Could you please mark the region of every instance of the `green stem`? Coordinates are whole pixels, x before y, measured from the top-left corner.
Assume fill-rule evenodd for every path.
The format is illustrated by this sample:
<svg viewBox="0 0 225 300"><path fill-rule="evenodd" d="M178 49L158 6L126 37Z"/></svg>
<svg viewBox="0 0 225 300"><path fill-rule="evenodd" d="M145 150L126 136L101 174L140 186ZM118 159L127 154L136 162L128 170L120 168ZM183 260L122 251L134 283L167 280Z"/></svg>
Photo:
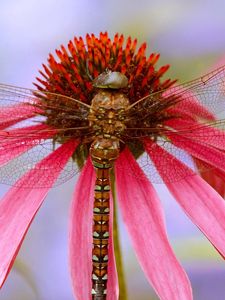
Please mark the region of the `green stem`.
<svg viewBox="0 0 225 300"><path fill-rule="evenodd" d="M127 292L125 280L124 270L123 266L121 249L119 237L118 225L117 206L116 200L115 181L115 177L114 170L112 170L110 178L111 182L111 188L113 200L113 221L114 219L113 226L113 232L114 250L116 262L118 276L119 286L119 300L126 300L128 299L127 294Z"/></svg>

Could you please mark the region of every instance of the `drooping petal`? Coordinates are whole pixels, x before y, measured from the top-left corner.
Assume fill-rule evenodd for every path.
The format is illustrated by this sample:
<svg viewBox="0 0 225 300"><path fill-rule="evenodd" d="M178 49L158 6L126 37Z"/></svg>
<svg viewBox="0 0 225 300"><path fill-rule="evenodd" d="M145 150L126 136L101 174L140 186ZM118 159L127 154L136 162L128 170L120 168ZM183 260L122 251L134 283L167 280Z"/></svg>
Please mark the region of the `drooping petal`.
<svg viewBox="0 0 225 300"><path fill-rule="evenodd" d="M77 142L73 141L65 144L60 147L40 162L37 169L32 170L25 174L20 180L19 186L22 186L30 181L37 182L42 181L40 175L43 171L48 172L48 167L52 173L47 183L48 187L44 188L36 188L32 189L17 187L12 187L0 202L0 287L2 286L12 266L27 231L34 217L42 203L49 189L53 184L76 148Z"/></svg>
<svg viewBox="0 0 225 300"><path fill-rule="evenodd" d="M209 184L223 197L225 196L225 173L218 169L210 167L210 165L200 160L195 158L194 161L202 178Z"/></svg>
<svg viewBox="0 0 225 300"><path fill-rule="evenodd" d="M196 96L186 89L180 86L175 86L170 88L165 92L163 94L164 97L168 97L172 94L180 95L180 101L172 108L168 111L175 112L180 112L182 117L182 113L189 115L192 119L194 115L196 117L200 117L207 120L214 120L215 116L205 107L200 103L196 97Z"/></svg>
<svg viewBox="0 0 225 300"><path fill-rule="evenodd" d="M94 195L95 173L90 159L89 158L84 167L76 185L73 201L71 207L70 230L70 265L73 288L77 300L91 299L91 293L92 285L91 281L92 265L92 228ZM118 285L113 248L112 235L112 218L113 214L111 205L110 213L111 221L109 251L108 279L107 290L107 300L116 300L118 297Z"/></svg>
<svg viewBox="0 0 225 300"><path fill-rule="evenodd" d="M88 160L84 167L76 185L76 187L71 207L70 226L70 233L69 237L70 243L70 263L72 282L75 295L78 300L89 299L91 294L91 269L92 253L91 255L92 247L92 218L93 208L94 190L94 186L95 176L93 167L90 160Z"/></svg>
<svg viewBox="0 0 225 300"><path fill-rule="evenodd" d="M11 106L1 107L0 116L0 128L1 130L8 127L13 125L19 122L30 118L33 117L38 110L37 108L31 105L27 105L22 103L20 104L13 105Z"/></svg>
<svg viewBox="0 0 225 300"><path fill-rule="evenodd" d="M145 149L149 154L160 174L162 178L165 182L169 190L186 213L190 218L200 229L224 257L225 255L225 203L222 197L209 185L199 176L195 174L185 165L170 154L157 145L152 143L151 141L145 140ZM174 182L170 179L176 177L175 173L179 170L190 174L185 178ZM158 156L165 160L164 169L159 163Z"/></svg>
<svg viewBox="0 0 225 300"><path fill-rule="evenodd" d="M209 125L198 123L200 122L191 122L185 119L172 119L166 122L166 126L171 126L173 129L178 130L178 135L181 135L195 140L199 142L205 143L212 146L222 150L225 150L225 132L222 130L213 127ZM173 134L176 135L176 133Z"/></svg>
<svg viewBox="0 0 225 300"><path fill-rule="evenodd" d="M168 241L161 204L154 189L143 173L130 152L126 148L120 155L116 163L116 179L119 205L122 211L123 218L129 233L136 253L140 263L148 279L152 284L157 293L162 300L188 300L192 299L192 293L190 284L186 274L178 262ZM132 169L135 174L140 174L140 177L136 177L131 174L127 174L126 169Z"/></svg>
<svg viewBox="0 0 225 300"><path fill-rule="evenodd" d="M184 119L187 120L194 122L196 122L196 116L191 112L184 110L174 107L173 107L168 110L169 113L170 111L171 115L178 116L179 116ZM164 124L167 124L167 121L165 121Z"/></svg>
<svg viewBox="0 0 225 300"><path fill-rule="evenodd" d="M187 138L185 135L180 136L176 134L169 134L168 136L171 140L174 145L186 151L191 155L221 170L221 171L225 171L225 153L205 143L202 143L197 140Z"/></svg>
<svg viewBox="0 0 225 300"><path fill-rule="evenodd" d="M200 124L195 122L191 122L186 120L177 119L175 120L170 120L166 123L177 131L178 129L178 133L173 133L170 137L177 139L179 144L175 144L183 148L194 155L193 160L202 178L208 182L220 195L224 197L225 193L225 186L224 182L225 178L225 173L217 168L218 164L214 164L215 168L212 168L212 162L208 161L208 163L206 162L208 155L203 154L200 159L201 153L205 147L210 146L217 148L215 149L225 150L225 135L224 131L212 127L208 125ZM202 143L203 145L194 146L192 150L189 148L191 147L185 148L185 145L194 145L197 144ZM216 151L215 154L210 156L214 162L213 156L219 157ZM182 144L182 142L185 137L189 139ZM182 133L182 139L179 139L179 137ZM210 152L206 150L207 154L210 154ZM212 148L210 151L214 151ZM200 160L204 158L204 161ZM199 159L196 158L198 155ZM223 156L221 159L224 160Z"/></svg>
<svg viewBox="0 0 225 300"><path fill-rule="evenodd" d="M114 216L113 209L113 199L111 194L110 199L110 228L109 247L109 255L108 270L108 274L107 293L107 300L118 300L119 294L119 287L117 271L116 266L116 261L114 251L113 232L113 214Z"/></svg>
<svg viewBox="0 0 225 300"><path fill-rule="evenodd" d="M53 136L55 132L45 125L41 125L29 126L29 127L11 130L7 132L0 132L0 166L7 164L11 160L15 158L25 152L41 143L43 139L47 139Z"/></svg>

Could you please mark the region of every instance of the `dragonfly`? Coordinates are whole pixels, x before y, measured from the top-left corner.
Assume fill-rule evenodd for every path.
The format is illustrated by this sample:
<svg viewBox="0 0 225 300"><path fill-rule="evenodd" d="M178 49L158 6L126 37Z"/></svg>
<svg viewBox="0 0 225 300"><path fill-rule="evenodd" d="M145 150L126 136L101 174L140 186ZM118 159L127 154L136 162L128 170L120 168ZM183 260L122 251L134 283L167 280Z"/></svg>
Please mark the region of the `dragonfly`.
<svg viewBox="0 0 225 300"><path fill-rule="evenodd" d="M90 104L68 96L47 92L43 90L35 90L0 84L0 183L27 188L48 187L54 172L53 168L41 168L39 162L60 146L70 140L79 140L79 145L64 168L63 166L60 174L53 186L62 184L80 172L86 160L90 157L96 173L93 204L93 233L92 268L92 300L104 300L107 296L108 253L109 235L110 193L111 188L110 175L121 152L128 147L151 182L158 183L162 181L158 173L154 163L146 153L143 140L147 138L186 164L197 172L206 172L212 168L207 163L193 158L174 144L171 137L184 135L196 139L201 138L207 144L208 140L214 141L214 145L225 134L224 130L225 120L223 116L225 109L225 65L199 78L180 85L175 85L167 89L151 93L135 102L130 101L123 91L129 84L127 78L124 74L107 69L92 80L95 94ZM35 170L39 172L38 181L23 182L19 179L30 170ZM176 181L184 178L194 173L176 171L176 177L167 176L167 180ZM187 122L180 120L185 113L195 115L199 122ZM211 135L205 135L205 129L216 128L216 136L213 130ZM127 171L128 176L140 176L131 169ZM154 156L163 169L164 159ZM171 122L177 122L181 125L174 129Z"/></svg>

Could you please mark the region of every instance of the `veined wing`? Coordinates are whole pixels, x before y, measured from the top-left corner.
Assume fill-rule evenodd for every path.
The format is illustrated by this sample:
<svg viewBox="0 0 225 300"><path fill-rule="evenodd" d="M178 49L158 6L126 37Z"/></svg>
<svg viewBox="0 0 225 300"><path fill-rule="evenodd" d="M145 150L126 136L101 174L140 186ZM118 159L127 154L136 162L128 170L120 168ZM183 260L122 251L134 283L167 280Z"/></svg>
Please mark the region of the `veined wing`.
<svg viewBox="0 0 225 300"><path fill-rule="evenodd" d="M137 114L142 115L145 111L147 107L148 110L153 109L159 109L165 102L169 102L172 107L176 106L176 108L183 109L187 108L192 109L192 114L197 114L201 117L206 117L206 109L208 112L208 118L212 118L212 117L225 111L225 66L223 66L209 73L194 80L178 85L172 86L171 88L152 93L132 104L129 108L129 114L136 117ZM193 105L194 101L199 106Z"/></svg>
<svg viewBox="0 0 225 300"><path fill-rule="evenodd" d="M22 101L22 102L26 100L27 99L31 101L31 99L35 100L37 98L42 97L45 95L60 101L66 101L66 100L77 103L78 105L87 109L91 108L90 107L89 105L85 103L71 97L64 95L49 92L26 88L3 84L0 83L0 99L7 104L7 101L16 101L14 102Z"/></svg>
<svg viewBox="0 0 225 300"><path fill-rule="evenodd" d="M89 112L89 105L72 98L62 95L0 84L0 182L11 185L21 185L19 180L23 175L32 170L37 171L42 179L34 182L31 180L25 184L23 182L23 187L43 187L48 186L48 182L51 182L51 177L54 172L50 165L47 169L43 169L39 162L50 155L62 145L62 137L64 143L71 139L77 141L84 137L91 134L88 125L87 117ZM60 184L66 181L79 171L78 161L72 155L65 167L63 167L58 179L54 185ZM51 116L53 121L53 116L57 115L57 124L48 124ZM82 160L81 155L79 151L78 159Z"/></svg>
<svg viewBox="0 0 225 300"><path fill-rule="evenodd" d="M225 107L225 66L224 66L212 72L193 81L172 87L165 91L161 91L151 94L131 105L127 113L128 117L128 126L123 138L127 141L130 148L138 160L142 168L152 182L160 182L162 181L150 157L152 156L160 168L167 170L167 165L172 166L174 157L181 161L194 170L201 173L216 170L217 174L224 176L222 163L225 147L225 121L224 117ZM175 170L175 164L174 163L173 177L167 176L168 180L173 181L179 180L193 173L187 171ZM141 148L138 142L140 138L144 140L146 138L154 141L153 146L150 150L150 156ZM162 154L157 157L155 153L154 143L171 155L171 160L168 162L168 155L163 156ZM134 124L133 120L137 120L135 126L129 126Z"/></svg>

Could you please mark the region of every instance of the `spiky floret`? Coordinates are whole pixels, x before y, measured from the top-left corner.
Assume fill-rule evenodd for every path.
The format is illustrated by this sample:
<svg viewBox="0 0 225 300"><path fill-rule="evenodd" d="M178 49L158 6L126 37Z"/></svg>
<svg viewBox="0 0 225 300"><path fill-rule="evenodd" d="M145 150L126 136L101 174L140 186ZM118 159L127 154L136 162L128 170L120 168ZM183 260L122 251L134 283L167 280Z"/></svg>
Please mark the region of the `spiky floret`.
<svg viewBox="0 0 225 300"><path fill-rule="evenodd" d="M156 53L152 53L149 57L146 57L146 43L143 43L136 51L137 39L132 40L131 37L127 37L126 43L123 35L116 34L112 40L108 36L107 31L97 37L93 34L86 34L86 43L81 36L69 41L67 49L62 45L60 50L56 50L56 54L59 60L57 61L52 54L49 55L48 62L48 66L43 64L44 71L39 71L43 78L37 78L40 84L35 84L38 89L69 96L84 102L90 104L96 91L92 85L92 80L107 69L120 72L127 76L129 83L128 88L124 89L123 91L132 103L152 92L158 91L167 88L175 82L169 79L161 82L160 78L168 69L170 65L166 65L156 70L155 65L158 60L160 55Z"/></svg>

